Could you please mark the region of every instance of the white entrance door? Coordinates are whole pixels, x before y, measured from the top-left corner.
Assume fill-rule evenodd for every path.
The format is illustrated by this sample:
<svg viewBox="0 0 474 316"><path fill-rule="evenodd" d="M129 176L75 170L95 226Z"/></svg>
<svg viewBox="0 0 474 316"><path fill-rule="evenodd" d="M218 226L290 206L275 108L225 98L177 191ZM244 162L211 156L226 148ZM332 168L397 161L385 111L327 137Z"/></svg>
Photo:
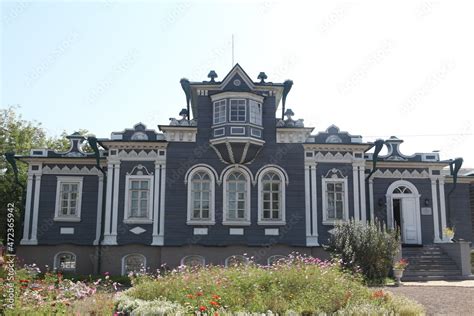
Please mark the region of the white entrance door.
<svg viewBox="0 0 474 316"><path fill-rule="evenodd" d="M416 198L412 197L403 197L401 200L401 217L402 221L401 226L402 231L403 243L408 244L421 244L421 241L418 239L419 235L418 228L419 230L418 218L416 208L417 207L416 202Z"/></svg>

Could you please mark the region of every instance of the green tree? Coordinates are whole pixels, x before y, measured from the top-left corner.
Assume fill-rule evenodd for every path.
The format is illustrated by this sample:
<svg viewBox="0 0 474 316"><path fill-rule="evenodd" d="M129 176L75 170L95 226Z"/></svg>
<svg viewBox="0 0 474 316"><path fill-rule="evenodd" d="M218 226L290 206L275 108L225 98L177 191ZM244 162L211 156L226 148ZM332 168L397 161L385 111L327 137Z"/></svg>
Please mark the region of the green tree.
<svg viewBox="0 0 474 316"><path fill-rule="evenodd" d="M69 148L69 141L66 137L68 134L64 131L59 138L47 136L40 122L24 120L20 114L17 114L18 107L11 106L6 109L0 109L0 241L4 242L6 235L6 223L7 203L15 203L15 216L16 220L15 231L15 238L18 240L21 236L21 230L24 206L21 195L26 193L16 184L12 168L5 159L4 154L13 151L17 155L29 155L31 149L36 148L45 148L54 149L58 151L67 151ZM17 162L19 173L19 180L26 188L27 172L27 165L21 162ZM80 133L84 135L88 134L88 130L79 130ZM84 151L91 151L87 144L83 148Z"/></svg>

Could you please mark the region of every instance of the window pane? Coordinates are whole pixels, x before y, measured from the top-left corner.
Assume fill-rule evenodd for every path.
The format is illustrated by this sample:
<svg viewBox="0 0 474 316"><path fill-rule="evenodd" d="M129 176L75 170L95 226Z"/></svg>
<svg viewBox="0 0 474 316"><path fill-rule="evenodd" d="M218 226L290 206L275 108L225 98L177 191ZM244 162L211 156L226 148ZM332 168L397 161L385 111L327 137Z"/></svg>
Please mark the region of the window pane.
<svg viewBox="0 0 474 316"><path fill-rule="evenodd" d="M269 219L270 217L270 211L266 210L264 210L263 215L263 216L265 219Z"/></svg>
<svg viewBox="0 0 474 316"><path fill-rule="evenodd" d="M238 209L244 209L245 208L244 203L244 201L239 201L238 204Z"/></svg>
<svg viewBox="0 0 474 316"><path fill-rule="evenodd" d="M270 183L264 183L263 188L265 191L269 191L271 186Z"/></svg>
<svg viewBox="0 0 474 316"><path fill-rule="evenodd" d="M202 214L203 219L208 219L209 217L209 210L207 209L203 209Z"/></svg>
<svg viewBox="0 0 474 316"><path fill-rule="evenodd" d="M141 198L143 199L147 199L148 197L148 191L141 191Z"/></svg>
<svg viewBox="0 0 474 316"><path fill-rule="evenodd" d="M269 210L270 208L270 202L264 202L263 205L264 210Z"/></svg>
<svg viewBox="0 0 474 316"><path fill-rule="evenodd" d="M131 181L130 185L131 189L139 189L139 181Z"/></svg>
<svg viewBox="0 0 474 316"><path fill-rule="evenodd" d="M237 185L237 190L241 192L245 191L245 183L243 182L238 182Z"/></svg>
<svg viewBox="0 0 474 316"><path fill-rule="evenodd" d="M342 183L336 183L335 186L335 190L339 192L342 192L342 187L343 189Z"/></svg>
<svg viewBox="0 0 474 316"><path fill-rule="evenodd" d="M275 219L279 219L279 213L281 212L277 211L273 211L272 214L272 218Z"/></svg>
<svg viewBox="0 0 474 316"><path fill-rule="evenodd" d="M141 189L148 189L149 181L141 181Z"/></svg>
<svg viewBox="0 0 474 316"><path fill-rule="evenodd" d="M76 213L76 208L74 207L72 207L68 210L70 210L69 213L71 215L75 215Z"/></svg>
<svg viewBox="0 0 474 316"><path fill-rule="evenodd" d="M199 219L200 217L200 210L198 209L194 209L193 214L193 218L195 219Z"/></svg>
<svg viewBox="0 0 474 316"><path fill-rule="evenodd" d="M239 209L238 212L238 217L239 219L243 219L244 217L244 210Z"/></svg>
<svg viewBox="0 0 474 316"><path fill-rule="evenodd" d="M278 201L279 199L279 193L272 193L272 197L273 201Z"/></svg>
<svg viewBox="0 0 474 316"><path fill-rule="evenodd" d="M279 191L279 184L277 183L272 183L272 190L275 191Z"/></svg>

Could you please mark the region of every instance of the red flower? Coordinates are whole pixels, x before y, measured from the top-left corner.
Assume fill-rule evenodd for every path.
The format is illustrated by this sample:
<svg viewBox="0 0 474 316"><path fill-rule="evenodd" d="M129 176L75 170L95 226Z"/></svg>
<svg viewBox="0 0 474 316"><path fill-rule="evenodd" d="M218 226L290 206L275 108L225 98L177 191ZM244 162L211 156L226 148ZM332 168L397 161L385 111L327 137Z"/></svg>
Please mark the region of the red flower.
<svg viewBox="0 0 474 316"><path fill-rule="evenodd" d="M219 316L219 314L220 313L216 312L215 311L214 316Z"/></svg>
<svg viewBox="0 0 474 316"><path fill-rule="evenodd" d="M187 294L187 296L186 294L187 298L193 299L195 297L191 294Z"/></svg>
<svg viewBox="0 0 474 316"><path fill-rule="evenodd" d="M375 300L377 298L382 298L386 295L385 294L383 290L378 290L374 292L373 291L372 296Z"/></svg>
<svg viewBox="0 0 474 316"><path fill-rule="evenodd" d="M199 309L201 312L206 310L207 308L204 306L200 306Z"/></svg>
<svg viewBox="0 0 474 316"><path fill-rule="evenodd" d="M198 292L197 291L196 296L203 296L203 292Z"/></svg>
<svg viewBox="0 0 474 316"><path fill-rule="evenodd" d="M219 306L219 303L215 301L211 301L210 304L214 306Z"/></svg>
<svg viewBox="0 0 474 316"><path fill-rule="evenodd" d="M27 283L30 281L23 279L19 280L21 283Z"/></svg>
<svg viewBox="0 0 474 316"><path fill-rule="evenodd" d="M221 298L219 295L213 295L212 298L217 300Z"/></svg>

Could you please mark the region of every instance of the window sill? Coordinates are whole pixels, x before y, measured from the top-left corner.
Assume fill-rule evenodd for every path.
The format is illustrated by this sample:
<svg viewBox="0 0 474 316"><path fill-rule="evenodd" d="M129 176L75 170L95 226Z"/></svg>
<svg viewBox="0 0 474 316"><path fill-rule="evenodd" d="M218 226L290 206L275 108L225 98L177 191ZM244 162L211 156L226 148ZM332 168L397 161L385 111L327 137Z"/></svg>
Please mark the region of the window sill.
<svg viewBox="0 0 474 316"><path fill-rule="evenodd" d="M80 222L81 220L81 218L79 217L55 217L54 216L53 221L58 222Z"/></svg>
<svg viewBox="0 0 474 316"><path fill-rule="evenodd" d="M286 221L279 221L261 220L257 222L258 225L267 226L282 226L286 225Z"/></svg>
<svg viewBox="0 0 474 316"><path fill-rule="evenodd" d="M322 222L323 225L334 226L340 223L344 223L348 221L349 220L338 220L330 221L332 220L327 220Z"/></svg>
<svg viewBox="0 0 474 316"><path fill-rule="evenodd" d="M152 224L153 222L153 220L151 219L124 219L123 223L128 224Z"/></svg>
<svg viewBox="0 0 474 316"><path fill-rule="evenodd" d="M229 226L250 226L251 224L251 222L249 221L233 221L227 220L229 221L224 221L223 220L222 225Z"/></svg>
<svg viewBox="0 0 474 316"><path fill-rule="evenodd" d="M193 220L189 220L185 223L188 225L193 225L200 226L198 225L204 226L211 225L215 225L215 221L201 221Z"/></svg>

